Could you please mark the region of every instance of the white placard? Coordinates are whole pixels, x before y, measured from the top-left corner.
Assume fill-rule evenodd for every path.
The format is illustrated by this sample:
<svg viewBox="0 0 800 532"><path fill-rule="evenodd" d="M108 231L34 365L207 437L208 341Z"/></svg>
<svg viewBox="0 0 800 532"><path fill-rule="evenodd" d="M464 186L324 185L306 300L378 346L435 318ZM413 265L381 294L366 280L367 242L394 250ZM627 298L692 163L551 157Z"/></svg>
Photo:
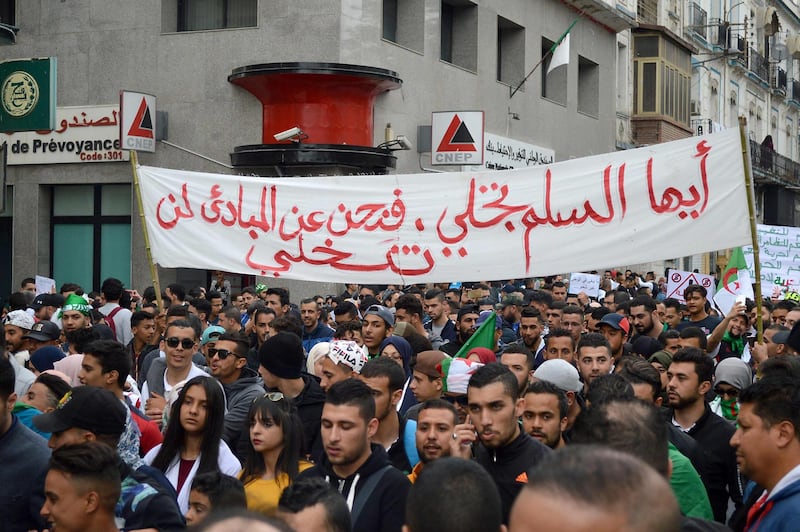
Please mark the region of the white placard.
<svg viewBox="0 0 800 532"><path fill-rule="evenodd" d="M601 277L600 275L585 273L571 273L569 280L569 294L578 294L582 292L586 293L589 297L598 298L599 294Z"/></svg>
<svg viewBox="0 0 800 532"><path fill-rule="evenodd" d="M56 280L44 276L36 275L35 278L35 287L37 295L42 294L47 294L55 292L56 284Z"/></svg>
<svg viewBox="0 0 800 532"><path fill-rule="evenodd" d="M783 299L788 292L800 292L800 228L783 226L774 226L758 224L757 229L757 236L759 248L760 270L763 296L775 299ZM752 246L744 246L743 251L752 279L756 279L754 266Z"/></svg>
<svg viewBox="0 0 800 532"><path fill-rule="evenodd" d="M683 294L686 287L692 284L698 284L704 287L707 291L707 300L713 304L713 299L716 289L716 282L713 276L700 273L669 269L667 276L667 298L672 298L676 299L682 303L686 303Z"/></svg>

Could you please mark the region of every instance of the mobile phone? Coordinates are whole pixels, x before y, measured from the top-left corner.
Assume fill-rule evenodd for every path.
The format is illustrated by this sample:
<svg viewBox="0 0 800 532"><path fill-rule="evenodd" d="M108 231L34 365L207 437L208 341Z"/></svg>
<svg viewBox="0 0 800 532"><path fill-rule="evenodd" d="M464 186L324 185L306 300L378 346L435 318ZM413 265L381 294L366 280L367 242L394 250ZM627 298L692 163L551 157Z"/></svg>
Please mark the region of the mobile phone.
<svg viewBox="0 0 800 532"><path fill-rule="evenodd" d="M737 295L735 300L736 304L746 304L746 296L744 295Z"/></svg>

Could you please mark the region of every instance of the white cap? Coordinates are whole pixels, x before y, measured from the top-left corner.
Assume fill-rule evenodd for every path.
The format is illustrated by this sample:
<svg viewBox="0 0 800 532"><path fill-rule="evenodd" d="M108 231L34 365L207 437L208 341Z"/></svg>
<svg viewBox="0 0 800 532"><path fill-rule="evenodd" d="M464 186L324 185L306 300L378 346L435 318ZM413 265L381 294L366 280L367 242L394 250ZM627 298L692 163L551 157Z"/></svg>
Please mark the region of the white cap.
<svg viewBox="0 0 800 532"><path fill-rule="evenodd" d="M562 359L552 359L544 362L534 371L534 377L540 380L550 382L562 390L565 391L579 392L583 388L583 384L581 383L577 369L570 363Z"/></svg>

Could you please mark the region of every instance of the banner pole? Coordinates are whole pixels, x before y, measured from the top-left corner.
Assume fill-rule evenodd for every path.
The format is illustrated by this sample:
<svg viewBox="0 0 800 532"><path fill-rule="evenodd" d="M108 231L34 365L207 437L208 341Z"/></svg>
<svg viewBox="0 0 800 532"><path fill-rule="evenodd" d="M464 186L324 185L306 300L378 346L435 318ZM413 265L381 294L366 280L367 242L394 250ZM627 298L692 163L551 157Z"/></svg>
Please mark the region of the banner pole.
<svg viewBox="0 0 800 532"><path fill-rule="evenodd" d="M130 158L133 174L134 187L136 194L139 216L143 234L147 258L150 269L153 285L155 292L157 305L160 311L164 309L161 294L160 284L156 265L153 260L150 245L148 232L143 208L143 204L137 167L138 166L136 150L130 150Z"/></svg>
<svg viewBox="0 0 800 532"><path fill-rule="evenodd" d="M762 299L760 264L754 196L754 186L752 176L746 131L747 121L746 117L740 115L739 120L739 127L745 178L745 182L747 189L747 196L751 237L753 252L753 259L755 278L755 287L754 292L756 307L756 324L757 340L760 344L763 340Z"/></svg>

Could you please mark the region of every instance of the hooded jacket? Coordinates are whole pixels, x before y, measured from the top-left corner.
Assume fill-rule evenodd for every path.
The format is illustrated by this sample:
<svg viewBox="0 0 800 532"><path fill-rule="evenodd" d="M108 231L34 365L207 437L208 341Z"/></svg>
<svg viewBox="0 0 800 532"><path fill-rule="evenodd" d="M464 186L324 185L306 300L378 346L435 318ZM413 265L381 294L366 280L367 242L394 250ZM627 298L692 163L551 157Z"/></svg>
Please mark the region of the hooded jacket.
<svg viewBox="0 0 800 532"><path fill-rule="evenodd" d="M527 483L527 471L537 464L540 460L550 453L551 449L531 437L520 429L520 435L506 446L496 449L488 449L481 444L477 446L475 453L477 463L484 467L496 484L501 498L504 524L508 524L511 508L518 494Z"/></svg>
<svg viewBox="0 0 800 532"><path fill-rule="evenodd" d="M402 473L391 466L385 450L379 445L372 443L371 454L364 464L351 476L342 479L335 473L327 456L323 456L319 464L301 473L298 478L322 477L343 495L352 513L356 499L369 478L372 474L382 474L380 480L368 496L359 515L353 521L353 531L388 532L400 531L405 521L406 500L410 486L408 478Z"/></svg>
<svg viewBox="0 0 800 532"><path fill-rule="evenodd" d="M231 450L238 450L238 441L243 433L243 428L249 427L247 420L249 410L255 398L264 394L264 388L262 378L254 371L246 366L242 368L239 379L229 384L222 384L226 399L227 412L224 418L223 437ZM244 456L239 456L237 452L237 458L243 462ZM249 445L249 429L247 433Z"/></svg>
<svg viewBox="0 0 800 532"><path fill-rule="evenodd" d="M300 394L294 398L293 402L303 426L303 434L304 442L301 452L303 456L310 456L314 461L318 461L324 453L320 433L320 421L326 395L313 375L303 373L301 377L304 382L304 387Z"/></svg>
<svg viewBox="0 0 800 532"><path fill-rule="evenodd" d="M800 480L796 480L781 490L773 497L768 499L759 512L754 516L750 525L749 532L788 532L797 530L798 522L800 518ZM748 486L748 496L750 491L761 488L750 482Z"/></svg>

